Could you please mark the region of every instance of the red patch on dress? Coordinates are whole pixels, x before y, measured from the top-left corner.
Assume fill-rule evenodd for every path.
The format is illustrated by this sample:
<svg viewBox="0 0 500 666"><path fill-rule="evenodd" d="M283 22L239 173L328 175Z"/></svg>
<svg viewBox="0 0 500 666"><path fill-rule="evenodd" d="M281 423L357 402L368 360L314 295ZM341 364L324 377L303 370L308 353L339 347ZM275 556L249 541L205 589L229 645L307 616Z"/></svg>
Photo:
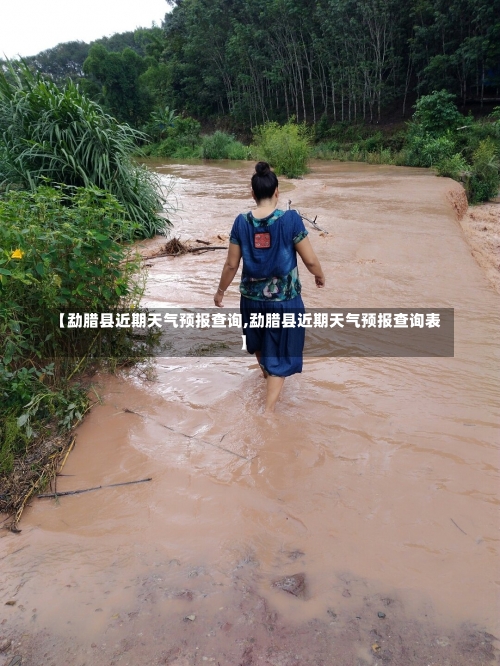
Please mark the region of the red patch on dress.
<svg viewBox="0 0 500 666"><path fill-rule="evenodd" d="M271 236L269 232L265 232L263 233L258 233L254 234L254 247L259 249L266 248L271 248Z"/></svg>

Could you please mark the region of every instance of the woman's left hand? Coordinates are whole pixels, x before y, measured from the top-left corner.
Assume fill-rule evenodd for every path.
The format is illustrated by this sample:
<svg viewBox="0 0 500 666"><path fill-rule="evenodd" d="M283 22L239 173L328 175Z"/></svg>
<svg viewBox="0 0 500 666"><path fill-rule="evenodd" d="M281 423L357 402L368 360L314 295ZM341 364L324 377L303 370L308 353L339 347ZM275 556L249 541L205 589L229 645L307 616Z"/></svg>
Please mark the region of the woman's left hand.
<svg viewBox="0 0 500 666"><path fill-rule="evenodd" d="M218 290L217 290L214 296L214 302L217 308L218 307L223 307L222 300L223 302L224 293L221 294Z"/></svg>

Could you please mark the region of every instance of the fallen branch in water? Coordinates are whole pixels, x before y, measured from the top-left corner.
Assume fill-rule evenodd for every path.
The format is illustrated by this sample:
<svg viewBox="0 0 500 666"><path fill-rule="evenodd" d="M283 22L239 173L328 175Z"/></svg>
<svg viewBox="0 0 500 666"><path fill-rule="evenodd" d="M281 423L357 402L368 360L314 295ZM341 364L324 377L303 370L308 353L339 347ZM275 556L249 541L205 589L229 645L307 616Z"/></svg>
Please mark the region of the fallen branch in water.
<svg viewBox="0 0 500 666"><path fill-rule="evenodd" d="M152 421L158 425L168 430L184 437L193 442L200 444L207 444L207 445L233 455L243 460L251 462L255 456L251 458L249 458L232 450L203 439L198 438L197 436L189 435L172 427L159 422L155 419L147 415L135 411L128 408L124 408L123 412L133 414Z"/></svg>
<svg viewBox="0 0 500 666"><path fill-rule="evenodd" d="M187 251L188 253L191 252L205 251L212 250L219 250L228 249L228 246L206 246L208 247L194 248L189 248Z"/></svg>
<svg viewBox="0 0 500 666"><path fill-rule="evenodd" d="M191 247L189 246L178 238L173 238L165 244L163 248L150 256L143 257L144 260L150 260L168 256L180 256L189 253L204 252L214 250L227 250L229 246L220 246L210 245L210 242L199 239L194 240L196 243L200 243L202 247Z"/></svg>
<svg viewBox="0 0 500 666"><path fill-rule="evenodd" d="M171 257L175 256L179 256L183 255L187 253L203 253L212 250L226 250L229 248L226 246L212 246L208 247L206 246L196 248L189 248L182 252L173 253L169 253L165 252L166 253L157 254L151 257L147 257L147 261L153 260L159 258L171 256Z"/></svg>
<svg viewBox="0 0 500 666"><path fill-rule="evenodd" d="M175 237L168 241L165 245L163 249L163 253L172 254L184 254L187 250L187 246L179 238ZM159 253L162 253L161 249Z"/></svg>
<svg viewBox="0 0 500 666"><path fill-rule="evenodd" d="M56 493L40 494L36 496L39 498L54 498L62 496L72 495L79 494L96 490L101 489L122 486L136 484L151 481L152 479L151 477L143 479L134 481L124 482L93 487L85 489L81 489L72 491L65 491Z"/></svg>
<svg viewBox="0 0 500 666"><path fill-rule="evenodd" d="M328 234L329 232L321 228L316 222L317 216L315 216L314 220L309 219L309 218L304 215L302 215L299 210L295 211L299 214L302 219L306 221L310 224L317 230L323 232L324 234ZM289 198L288 203L288 210L290 210L292 201Z"/></svg>

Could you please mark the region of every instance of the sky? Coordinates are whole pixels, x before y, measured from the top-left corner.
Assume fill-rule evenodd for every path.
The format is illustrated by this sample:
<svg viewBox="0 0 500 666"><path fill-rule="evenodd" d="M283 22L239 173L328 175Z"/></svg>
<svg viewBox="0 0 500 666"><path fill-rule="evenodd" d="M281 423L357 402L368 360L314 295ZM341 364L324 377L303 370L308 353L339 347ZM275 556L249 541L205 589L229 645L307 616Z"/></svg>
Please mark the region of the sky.
<svg viewBox="0 0 500 666"><path fill-rule="evenodd" d="M34 55L46 49L51 48L62 42L75 41L89 42L104 36L133 30L137 27L151 27L153 21L160 25L169 7L166 0L0 0L0 59L4 56L11 58Z"/></svg>

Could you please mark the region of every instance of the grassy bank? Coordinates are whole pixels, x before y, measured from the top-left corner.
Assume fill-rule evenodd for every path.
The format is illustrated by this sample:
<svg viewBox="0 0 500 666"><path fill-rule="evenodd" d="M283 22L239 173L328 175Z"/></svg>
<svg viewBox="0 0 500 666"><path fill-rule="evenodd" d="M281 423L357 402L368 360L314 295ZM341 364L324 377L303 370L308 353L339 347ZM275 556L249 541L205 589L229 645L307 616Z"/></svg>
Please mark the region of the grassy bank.
<svg viewBox="0 0 500 666"><path fill-rule="evenodd" d="M315 142L310 155L317 158L345 161L360 161L372 164L391 164L395 165L434 168L438 175L450 177L463 183L470 203L480 203L497 195L500 185L500 106L488 116L479 120L460 114L450 95L442 91L420 98L411 121L399 127L382 130L365 125L350 125L336 124L330 127L325 123L316 125Z"/></svg>
<svg viewBox="0 0 500 666"><path fill-rule="evenodd" d="M84 374L90 375L98 367L114 370L118 366L135 362L152 342L151 338L143 339L140 349L131 329L86 327L73 329L59 327L59 313L109 313L137 308L143 291L144 277L140 270L140 259L125 240L133 238L137 224L128 219L124 209L111 194L92 188L55 188L44 186L32 192L12 191L0 198L0 438L0 512L13 513L15 525L28 496L47 481L71 428L82 419L89 407L88 382L81 382Z"/></svg>
<svg viewBox="0 0 500 666"><path fill-rule="evenodd" d="M138 308L144 284L140 261L131 249L131 240L164 231L169 224L159 214L165 201L155 175L132 162L131 155L139 135L127 125L120 125L70 83L60 88L22 68L0 72L0 512L11 515L10 528L15 529L27 500L55 474L69 443L68 434L90 408L88 379L97 367L113 370L143 358L154 341L150 334L138 339L130 328L101 328L95 326L100 312L115 314L122 309ZM60 327L60 313L96 313L76 328Z"/></svg>

